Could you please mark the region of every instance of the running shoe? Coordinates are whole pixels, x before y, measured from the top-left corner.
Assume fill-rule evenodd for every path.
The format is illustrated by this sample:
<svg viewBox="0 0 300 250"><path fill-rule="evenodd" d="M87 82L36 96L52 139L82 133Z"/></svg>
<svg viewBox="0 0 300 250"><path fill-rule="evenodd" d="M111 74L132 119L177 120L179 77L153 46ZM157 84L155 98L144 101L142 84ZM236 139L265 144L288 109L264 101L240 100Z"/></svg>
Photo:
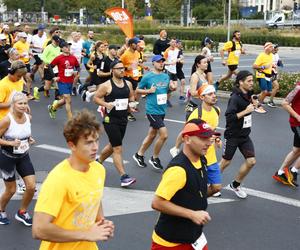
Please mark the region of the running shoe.
<svg viewBox="0 0 300 250"><path fill-rule="evenodd" d="M85 103L86 99L86 92L88 91L84 90L83 90L81 94L81 98L83 102L84 101Z"/></svg>
<svg viewBox="0 0 300 250"><path fill-rule="evenodd" d="M173 107L172 103L168 100L167 101L167 107L172 108Z"/></svg>
<svg viewBox="0 0 300 250"><path fill-rule="evenodd" d="M39 100L40 99L40 95L38 89L38 87L34 87L33 91L33 95L35 99L35 100Z"/></svg>
<svg viewBox="0 0 300 250"><path fill-rule="evenodd" d="M6 225L10 224L10 221L7 216L6 212L0 212L0 225Z"/></svg>
<svg viewBox="0 0 300 250"><path fill-rule="evenodd" d="M221 197L221 192L217 192L212 195L214 197Z"/></svg>
<svg viewBox="0 0 300 250"><path fill-rule="evenodd" d="M270 101L266 104L270 107L275 108L277 107L275 103L273 101Z"/></svg>
<svg viewBox="0 0 300 250"><path fill-rule="evenodd" d="M75 86L73 86L72 89L72 91L71 95L73 96L77 96L77 90Z"/></svg>
<svg viewBox="0 0 300 250"><path fill-rule="evenodd" d="M291 174L293 177L292 181L295 186L298 187L299 186L297 182L297 177L298 173L296 172L292 172L291 170Z"/></svg>
<svg viewBox="0 0 300 250"><path fill-rule="evenodd" d="M19 212L21 211L19 209L18 211L15 215L15 219L21 222L26 226L32 226L32 219L28 212L27 211L23 212Z"/></svg>
<svg viewBox="0 0 300 250"><path fill-rule="evenodd" d="M136 118L130 113L129 113L127 118L129 122L130 121L136 121Z"/></svg>
<svg viewBox="0 0 300 250"><path fill-rule="evenodd" d="M247 198L247 193L243 190L241 186L239 186L235 188L232 185L232 183L228 185L227 188L229 190L233 191L239 198L243 199Z"/></svg>
<svg viewBox="0 0 300 250"><path fill-rule="evenodd" d="M163 166L162 166L159 158L153 158L153 155L149 160L149 162L152 166L154 169L159 170L163 170Z"/></svg>
<svg viewBox="0 0 300 250"><path fill-rule="evenodd" d="M79 84L77 87L77 95L81 95L83 88L83 84Z"/></svg>
<svg viewBox="0 0 300 250"><path fill-rule="evenodd" d="M123 174L125 175L122 175L120 179L121 181L121 187L127 187L136 182L136 179L131 177L127 174Z"/></svg>
<svg viewBox="0 0 300 250"><path fill-rule="evenodd" d="M292 175L290 170L289 167L285 167L283 168L284 174L287 180L290 185L294 186L293 181L293 175Z"/></svg>
<svg viewBox="0 0 300 250"><path fill-rule="evenodd" d="M90 102L92 97L94 96L95 92L91 92L87 91L85 92L86 96L86 102Z"/></svg>
<svg viewBox="0 0 300 250"><path fill-rule="evenodd" d="M137 154L139 153L135 153L133 156L133 158L139 167L143 168L147 167L147 165L144 161L144 156L141 156Z"/></svg>
<svg viewBox="0 0 300 250"><path fill-rule="evenodd" d="M279 175L277 171L276 172L272 177L273 179L285 185L291 185L288 181L288 180L285 174L284 173Z"/></svg>
<svg viewBox="0 0 300 250"><path fill-rule="evenodd" d="M255 112L262 114L267 113L267 109L266 111L262 106L259 107L254 109Z"/></svg>
<svg viewBox="0 0 300 250"><path fill-rule="evenodd" d="M56 110L53 109L52 105L48 105L48 109L49 115L51 119L55 119L56 117Z"/></svg>
<svg viewBox="0 0 300 250"><path fill-rule="evenodd" d="M185 103L185 99L186 100L184 96L180 96L179 99L180 104L181 103Z"/></svg>
<svg viewBox="0 0 300 250"><path fill-rule="evenodd" d="M174 148L173 146L170 150L170 153L173 158L179 154L180 150L181 149L179 149L174 146Z"/></svg>

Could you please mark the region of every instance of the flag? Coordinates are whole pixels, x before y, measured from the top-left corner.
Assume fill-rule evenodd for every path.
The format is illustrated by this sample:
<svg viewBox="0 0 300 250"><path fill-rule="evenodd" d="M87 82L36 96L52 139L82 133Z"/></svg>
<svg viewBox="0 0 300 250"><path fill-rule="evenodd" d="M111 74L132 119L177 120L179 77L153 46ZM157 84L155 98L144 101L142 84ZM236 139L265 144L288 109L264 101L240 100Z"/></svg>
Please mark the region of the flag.
<svg viewBox="0 0 300 250"><path fill-rule="evenodd" d="M132 16L127 10L120 7L115 7L108 9L104 12L108 15L109 15L120 28L128 38L132 38L134 37L133 26L133 20Z"/></svg>

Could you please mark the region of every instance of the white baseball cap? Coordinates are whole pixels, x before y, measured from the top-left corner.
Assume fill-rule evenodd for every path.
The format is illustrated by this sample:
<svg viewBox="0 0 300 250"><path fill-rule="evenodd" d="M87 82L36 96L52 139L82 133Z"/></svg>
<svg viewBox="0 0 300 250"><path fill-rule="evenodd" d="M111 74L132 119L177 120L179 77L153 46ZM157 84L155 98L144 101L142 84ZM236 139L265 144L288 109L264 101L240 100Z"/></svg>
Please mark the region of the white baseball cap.
<svg viewBox="0 0 300 250"><path fill-rule="evenodd" d="M13 26L18 27L22 25L18 22L17 22L13 24L15 25Z"/></svg>
<svg viewBox="0 0 300 250"><path fill-rule="evenodd" d="M27 34L24 32L20 32L19 34L18 32L18 37L20 37L27 38Z"/></svg>
<svg viewBox="0 0 300 250"><path fill-rule="evenodd" d="M9 29L9 25L5 24L4 26L3 24L3 29Z"/></svg>

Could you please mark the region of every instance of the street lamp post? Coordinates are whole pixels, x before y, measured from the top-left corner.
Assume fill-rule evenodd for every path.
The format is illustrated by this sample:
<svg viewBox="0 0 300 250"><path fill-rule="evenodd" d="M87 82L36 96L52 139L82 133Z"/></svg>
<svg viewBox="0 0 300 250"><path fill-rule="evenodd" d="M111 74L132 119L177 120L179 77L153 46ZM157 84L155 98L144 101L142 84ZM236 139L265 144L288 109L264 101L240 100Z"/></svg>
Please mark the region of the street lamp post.
<svg viewBox="0 0 300 250"><path fill-rule="evenodd" d="M122 8L126 7L125 6L125 0L122 0Z"/></svg>
<svg viewBox="0 0 300 250"><path fill-rule="evenodd" d="M230 30L231 16L231 0L227 0L229 1L228 6L228 17L227 32L227 41L231 40L230 39Z"/></svg>

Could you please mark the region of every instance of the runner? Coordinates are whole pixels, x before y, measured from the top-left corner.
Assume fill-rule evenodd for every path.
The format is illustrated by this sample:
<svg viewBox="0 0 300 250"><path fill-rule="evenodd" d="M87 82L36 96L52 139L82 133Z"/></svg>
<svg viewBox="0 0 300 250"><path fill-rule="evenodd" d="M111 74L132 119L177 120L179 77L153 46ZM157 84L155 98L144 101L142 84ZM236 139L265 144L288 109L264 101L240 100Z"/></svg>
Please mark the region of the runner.
<svg viewBox="0 0 300 250"><path fill-rule="evenodd" d="M300 109L300 82L298 82L293 90L290 92L282 103L283 108L290 114L289 122L292 130L294 134L293 148L287 155L278 171L272 177L277 181L284 184L294 186L298 186L297 181L297 175L300 168ZM292 167L291 167L294 162L296 164Z"/></svg>
<svg viewBox="0 0 300 250"><path fill-rule="evenodd" d="M55 100L52 105L48 105L48 109L50 118L55 119L57 109L64 105L65 105L68 120L72 118L71 101L71 97L72 89L74 78L78 73L80 69L78 61L75 56L70 54L70 43L65 42L61 42L60 47L62 51L62 54L56 57L51 63L51 67L58 66L58 88L59 94L62 98L59 100Z"/></svg>
<svg viewBox="0 0 300 250"><path fill-rule="evenodd" d="M264 103L264 100L266 96L270 96L271 95L272 87L271 76L272 78L272 68L276 68L278 66L273 65L273 55L272 53L273 49L273 45L271 42L267 42L264 46L264 52L260 53L257 57L253 65L253 69L257 70L256 71L256 77L258 80L259 86L261 90L261 92L259 96L259 101L261 105ZM262 105L257 111L260 113L264 113L267 112L263 109Z"/></svg>
<svg viewBox="0 0 300 250"><path fill-rule="evenodd" d="M44 78L45 82L43 86L34 88L34 97L36 100L40 100L40 96L39 92L44 92L45 97L49 97L49 91L51 87L52 82L54 79L56 74L58 73L57 68L53 69L52 68L50 64L53 60L53 59L57 57L61 52L59 45L61 41L59 37L60 36L54 35L52 38L52 43L47 46L44 50L40 57L44 64Z"/></svg>
<svg viewBox="0 0 300 250"><path fill-rule="evenodd" d="M64 136L71 151L71 155L54 167L47 177L42 186L35 208L32 232L34 238L42 241L40 247L41 250L59 249L63 250L76 249L98 249L96 241L105 241L113 237L114 231L113 221L105 220L102 207L102 199L105 180L105 169L101 164L95 161L98 146L100 127L94 115L86 110L80 112L72 119L68 121L64 127Z"/></svg>
<svg viewBox="0 0 300 250"><path fill-rule="evenodd" d="M1 33L5 35L6 39L6 44L8 44L11 48L14 44L14 39L12 35L11 33L10 35L10 27L6 24L4 24Z"/></svg>
<svg viewBox="0 0 300 250"><path fill-rule="evenodd" d="M219 84L228 79L233 75L237 75L238 71L238 69L239 59L241 54L245 54L245 50L242 45L241 40L241 35L240 31L234 31L233 33L232 40L225 43L223 48L220 52L222 63L225 67L226 64L228 66L228 70L227 74L222 76L217 82L216 80L215 87L217 91ZM224 60L224 52L227 50L228 54L227 60Z"/></svg>
<svg viewBox="0 0 300 250"><path fill-rule="evenodd" d="M199 100L200 98L201 102L197 108L187 117L187 121L194 119L200 119L204 121L215 131L219 123L220 108L215 106L217 100L215 88L211 85L207 84L203 84L198 90ZM207 160L207 169L209 189L211 194L214 194L214 196L220 196L220 191L222 187L222 183L220 167L217 161L217 158L215 148L221 148L222 143L219 137L213 138L214 142L209 148L205 156ZM173 157L180 153L180 146L183 142L181 133L179 134L176 141L175 150L173 147L170 151Z"/></svg>
<svg viewBox="0 0 300 250"><path fill-rule="evenodd" d="M8 60L8 50L10 47L10 45L6 44L6 38L4 34L0 34L0 63L2 63L4 61Z"/></svg>
<svg viewBox="0 0 300 250"><path fill-rule="evenodd" d="M8 72L8 75L1 80L0 83L0 121L8 114L11 106L11 99L13 92L23 92L24 80L23 78L27 71L26 66L22 61L14 61L16 62L12 62L11 67Z"/></svg>
<svg viewBox="0 0 300 250"><path fill-rule="evenodd" d="M166 72L169 76L170 80L170 84L174 85L176 83L177 85L177 77L176 66L178 61L181 61L181 58L178 58L179 53L179 49L176 46L176 39L174 38L172 38L169 43L170 46L168 47L164 53L165 63L164 62ZM167 103L168 107L172 107L173 106L170 101L170 93L168 93L168 99Z"/></svg>
<svg viewBox="0 0 300 250"><path fill-rule="evenodd" d="M247 194L241 186L242 182L253 167L256 162L253 142L249 136L251 131L252 121L251 113L254 111L257 100L252 96L253 84L253 75L248 71L240 71L237 75L234 89L228 102L227 109L225 113L226 121L226 128L224 134L224 139L225 137L222 159L220 163L220 167L222 172L229 166L237 148L238 148L245 158L245 162L241 166L234 180L227 186L229 190L234 191L237 196L243 199L247 197Z"/></svg>
<svg viewBox="0 0 300 250"><path fill-rule="evenodd" d="M94 97L95 104L105 107L105 114L103 118L103 123L105 131L109 139L109 143L104 148L101 153L99 160L102 164L108 157L112 155L114 164L120 176L121 187L126 187L136 182L136 179L131 177L125 172L122 154L123 149L122 142L125 134L128 121L127 118L128 109L133 101L134 104L134 98L132 86L130 82L124 80L124 72L125 68L121 61L115 60L110 66L112 73L112 78L100 85Z"/></svg>
<svg viewBox="0 0 300 250"><path fill-rule="evenodd" d="M87 72L89 73L88 76L85 81L85 84L88 84L90 82L91 78L90 72L89 71L89 67L87 65L88 62L91 54L91 49L93 46L95 42L93 39L94 39L94 32L92 31L88 31L87 36L87 41L86 39L83 43L83 63L85 67ZM82 92L81 88L79 92L78 90L78 94L81 94L81 90Z"/></svg>
<svg viewBox="0 0 300 250"><path fill-rule="evenodd" d="M203 250L208 250L207 242L203 230L203 226L211 220L209 213L205 211L207 207L207 198L210 194L207 190L206 160L204 156L211 144L211 137L215 134L205 122L195 119L188 122L183 128L182 135L184 142L183 150L179 155L172 159L162 177L161 181L156 189L155 196L152 202L152 208L159 211L160 215L152 235L152 250L162 250L166 249L175 250L192 250L196 249Z"/></svg>
<svg viewBox="0 0 300 250"><path fill-rule="evenodd" d="M15 92L11 99L11 111L0 122L0 143L1 147L0 154L0 169L5 186L5 190L0 199L0 225L8 225L10 222L5 211L8 203L16 191L16 179L15 172L17 171L24 181L26 189L23 196L18 212L15 215L15 219L27 226L32 226L32 220L27 210L35 192L35 173L29 154L29 147L35 142L31 135L31 123L30 121L31 117L26 113L28 110L28 101L26 95L20 92Z"/></svg>
<svg viewBox="0 0 300 250"><path fill-rule="evenodd" d="M7 76L9 72L9 68L11 68L11 63L19 59L19 55L18 51L14 48L10 48L9 47L8 52L9 59L1 62L0 65L0 79L2 79Z"/></svg>
<svg viewBox="0 0 300 250"><path fill-rule="evenodd" d="M137 44L138 44L140 40L139 39L135 37L136 38L129 39L128 44L129 48L121 55L120 60L123 64L125 68L125 80L130 81L132 85L134 92L135 100L136 98L136 91L135 91L137 87L139 78L139 72L138 68L139 62L139 56L140 56L137 50ZM130 112L128 115L128 121L136 121L136 119Z"/></svg>
<svg viewBox="0 0 300 250"><path fill-rule="evenodd" d="M273 56L273 65L277 66L275 67L273 67L272 70L272 79L271 77L272 85L272 90L268 104L269 107L277 107L273 100L279 90L278 75L277 67L282 67L283 65L278 53L279 48L278 44L274 44L273 51L272 50Z"/></svg>
<svg viewBox="0 0 300 250"><path fill-rule="evenodd" d="M31 94L31 89L32 81L31 76L30 59L31 55L30 50L30 45L27 43L26 38L27 40L27 35L25 32L21 32L19 33L18 34L18 38L19 40L15 43L13 47L17 50L20 56L20 60L21 60L25 63L27 71L26 76L25 74L24 79L26 82L26 92L29 99L33 99L33 97Z"/></svg>
<svg viewBox="0 0 300 250"><path fill-rule="evenodd" d="M139 149L133 156L134 161L135 160L139 167L145 167L147 166L144 160L144 154L145 152L153 142L157 135L159 136L157 140L154 145L154 150L153 154L149 160L149 162L154 169L162 170L164 166L162 166L159 158L159 154L168 136L168 132L166 126L165 128L164 119L167 107L167 94L169 90L173 91L176 90L177 82L170 82L169 76L163 72L165 59L160 55L156 55L152 57L152 62L154 67L153 72L150 72L144 76L139 84L137 91L140 94L147 94L146 99L146 114L148 119L150 123L150 127L147 135Z"/></svg>
<svg viewBox="0 0 300 250"><path fill-rule="evenodd" d="M162 55L169 46L169 44L170 40L167 38L167 34L166 30L161 30L159 34L159 39L154 43L153 50L153 54L156 55Z"/></svg>
<svg viewBox="0 0 300 250"><path fill-rule="evenodd" d="M205 72L206 76L207 79L209 84L213 84L213 75L212 71L211 64L214 60L213 55L212 57L211 50L213 45L213 41L208 37L205 37L202 44L203 48L202 47L201 55L205 56L206 57L208 62L208 66Z"/></svg>
<svg viewBox="0 0 300 250"><path fill-rule="evenodd" d="M176 41L176 45L179 50L178 57L176 65L176 75L178 79L180 82L179 94L180 94L179 98L179 102L183 103L186 101L184 93L185 91L185 76L183 70L184 60L183 51L183 47L182 43L178 38Z"/></svg>

